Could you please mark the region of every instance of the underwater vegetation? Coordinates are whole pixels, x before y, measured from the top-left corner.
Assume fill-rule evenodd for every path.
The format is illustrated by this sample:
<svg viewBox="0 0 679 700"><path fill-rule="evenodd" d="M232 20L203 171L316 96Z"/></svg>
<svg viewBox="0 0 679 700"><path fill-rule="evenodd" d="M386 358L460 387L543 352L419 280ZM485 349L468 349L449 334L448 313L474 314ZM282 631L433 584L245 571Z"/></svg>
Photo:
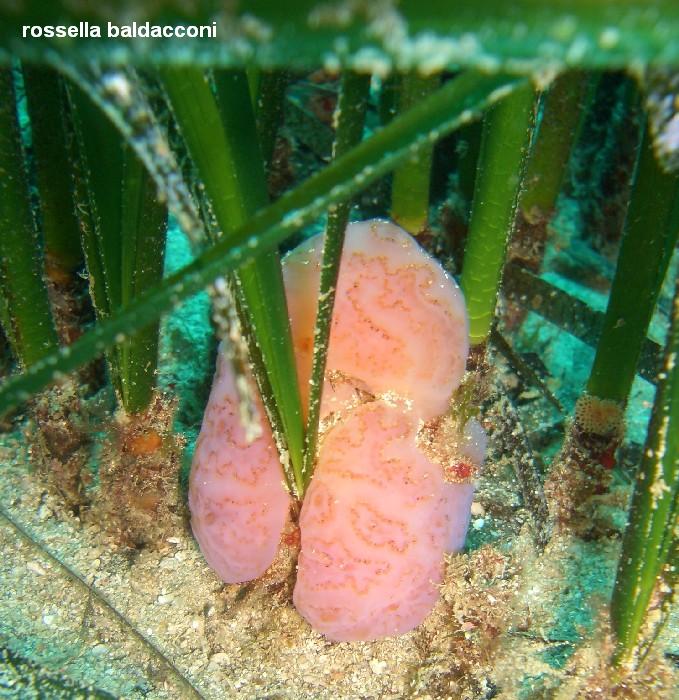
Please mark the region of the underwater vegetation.
<svg viewBox="0 0 679 700"><path fill-rule="evenodd" d="M0 4L0 559L0 680L9 697L154 697L673 698L678 683L679 615L675 603L679 523L679 254L679 80L679 12L672 2L480 2L324 2L178 3L164 0L103 9L90 3ZM150 27L209 27L174 38L139 35Z"/></svg>

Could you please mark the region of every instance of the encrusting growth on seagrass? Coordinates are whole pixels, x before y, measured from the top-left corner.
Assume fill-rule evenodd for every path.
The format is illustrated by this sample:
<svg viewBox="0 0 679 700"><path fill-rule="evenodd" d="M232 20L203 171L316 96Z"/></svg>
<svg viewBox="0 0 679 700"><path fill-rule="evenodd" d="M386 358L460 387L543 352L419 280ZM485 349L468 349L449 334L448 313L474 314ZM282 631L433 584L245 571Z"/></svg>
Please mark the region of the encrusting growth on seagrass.
<svg viewBox="0 0 679 700"><path fill-rule="evenodd" d="M377 220L352 224L347 229L334 308L323 395L317 468L303 503L299 521L301 541L293 603L314 628L332 640L368 640L403 633L417 626L430 612L439 595L445 552L459 551L464 543L476 476L485 455L485 432L474 418L461 425L449 403L463 376L468 350L468 322L463 297L455 282L405 231L388 222ZM240 424L233 375L222 353L193 462L189 494L193 530L209 563L226 582L241 582L261 576L277 555L284 530L289 533L291 500L283 486L283 474L269 427L262 412L263 434L248 444ZM322 237L307 240L284 260L284 277L301 391L307 403L322 249Z"/></svg>
<svg viewBox="0 0 679 700"><path fill-rule="evenodd" d="M573 420L568 430L561 450L555 459L544 487L551 514L557 527L568 527L583 534L593 527L591 499L606 492L612 478L611 473L615 463L615 455L624 434L624 408L620 403L585 393L577 401Z"/></svg>
<svg viewBox="0 0 679 700"><path fill-rule="evenodd" d="M158 544L180 527L183 516L178 490L178 477L183 440L172 431L176 402L156 392L148 407L141 413L129 415L120 410L108 436L99 473L100 487L93 506L101 514L107 530L117 543L130 547L139 547L148 543Z"/></svg>
<svg viewBox="0 0 679 700"><path fill-rule="evenodd" d="M67 378L58 385L44 392L33 402L35 429L28 441L32 462L44 477L50 490L58 494L65 507L77 515L88 505L89 497L86 492L91 480L89 465L92 447L91 429L82 390L73 379Z"/></svg>

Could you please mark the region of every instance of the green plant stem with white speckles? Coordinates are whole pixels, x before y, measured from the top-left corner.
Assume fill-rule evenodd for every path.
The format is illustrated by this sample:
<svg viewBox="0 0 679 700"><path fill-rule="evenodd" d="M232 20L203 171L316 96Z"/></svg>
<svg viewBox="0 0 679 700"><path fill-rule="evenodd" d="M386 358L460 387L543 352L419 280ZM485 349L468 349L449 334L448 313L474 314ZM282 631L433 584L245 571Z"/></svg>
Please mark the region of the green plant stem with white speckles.
<svg viewBox="0 0 679 700"><path fill-rule="evenodd" d="M131 333L149 323L213 281L262 251L277 245L326 210L331 205L343 201L374 182L402 162L413 144L425 144L449 133L462 124L467 113L477 114L511 90L525 84L522 79L502 74L489 75L470 73L457 77L407 113L395 118L391 123L283 196L251 217L228 238L224 237L198 256L193 262L149 289L124 309L86 333L63 353L52 354L19 376L8 379L0 387L0 415L24 401L55 379L55 374L71 371L101 353L116 341L119 333ZM149 159L149 143L135 139L132 143L140 156ZM171 185L162 173L156 172L157 181L163 192ZM182 203L168 196L170 207L179 207ZM119 123L119 129L127 134L125 124Z"/></svg>
<svg viewBox="0 0 679 700"><path fill-rule="evenodd" d="M161 70L162 81L187 146L207 193L223 238L231 239L235 231L267 203L265 172L259 144L249 87L245 73L237 70L219 71L214 75L214 92L208 75L198 67L174 67ZM249 351L268 413L276 433L282 433L290 458L293 478L289 486L301 495L303 488L302 474L304 430L293 348L278 250L274 248L260 253L240 266L236 274L236 285Z"/></svg>
<svg viewBox="0 0 679 700"><path fill-rule="evenodd" d="M583 104L590 93L596 80L583 71L571 70L563 73L556 78L544 97L542 116L535 139L535 143L527 163L524 188L520 201L520 208L525 219L530 223L548 220L553 213L572 149L574 143L578 135L583 116Z"/></svg>
<svg viewBox="0 0 679 700"><path fill-rule="evenodd" d="M330 208L326 229L320 277L319 299L314 336L314 347L310 385L308 416L307 420L303 476L305 486L310 482L316 458L320 412L327 354L336 288L340 266L342 249L352 201L348 200ZM348 72L343 75L337 109L337 123L333 157L338 158L346 153L362 139L371 77Z"/></svg>
<svg viewBox="0 0 679 700"><path fill-rule="evenodd" d="M433 149L433 145L426 149L420 149L397 168L393 174L391 216L393 220L415 236L427 228L429 209L429 199ZM405 111L435 91L440 82L440 76L422 76L416 73L409 73L401 77L398 87L399 96L398 105L399 112Z"/></svg>
<svg viewBox="0 0 679 700"><path fill-rule="evenodd" d="M98 321L105 319L122 305L121 277L122 251L120 240L123 142L117 131L84 92L69 83L68 90L71 117L75 134L73 147L74 177L74 193L88 277L90 295ZM122 400L120 347L108 349L107 356L111 381L118 397ZM100 162L106 162L106 168L97 167Z"/></svg>
<svg viewBox="0 0 679 700"><path fill-rule="evenodd" d="M56 351L58 342L43 276L43 257L32 211L16 109L15 93L11 69L0 68L0 319L13 351L21 366L26 369Z"/></svg>
<svg viewBox="0 0 679 700"><path fill-rule="evenodd" d="M654 155L650 138L646 133L642 143L625 224L624 232L601 334L586 391L595 396L624 404L627 400L636 371L642 347L679 232L679 176L666 174L660 167Z"/></svg>
<svg viewBox="0 0 679 700"><path fill-rule="evenodd" d="M77 136L80 167L76 169L75 192L81 224L83 246L90 282L90 292L98 319L103 320L130 303L162 278L167 218L167 210L159 201L154 183L138 157L98 107L78 88L72 85L69 89L73 119ZM128 414L140 413L149 405L155 388L159 326L157 321L144 325L131 334L123 333L123 339L107 354L113 384L121 404Z"/></svg>
<svg viewBox="0 0 679 700"><path fill-rule="evenodd" d="M72 183L69 171L71 166L67 145L67 131L65 109L65 91L60 75L50 67L22 66L32 136L33 154L37 185L40 196L41 221L46 256L50 264L67 274L72 272L82 265L83 259L78 222L72 202Z"/></svg>
<svg viewBox="0 0 679 700"><path fill-rule="evenodd" d="M670 589L677 572L663 571L671 552L676 560L679 519L679 280L676 281L671 323L662 370L658 378L658 386L641 465L636 479L627 529L625 533L611 605L611 617L618 644L614 657L615 663L636 663L650 641L639 638L651 598L662 582Z"/></svg>
<svg viewBox="0 0 679 700"><path fill-rule="evenodd" d="M470 215L473 198L483 126L481 119L465 126L458 132L456 144L457 158L456 165L459 191L464 200L466 207L465 222Z"/></svg>
<svg viewBox="0 0 679 700"><path fill-rule="evenodd" d="M380 123L383 127L392 120L397 113L399 90L402 75L395 71L386 78L382 79L381 84L378 102L378 114Z"/></svg>
<svg viewBox="0 0 679 700"><path fill-rule="evenodd" d="M290 79L290 73L284 70L262 71L258 80L257 93L255 103L255 112L257 132L264 164L264 169L268 172L272 159L279 126L284 121L285 101L286 90Z"/></svg>
<svg viewBox="0 0 679 700"><path fill-rule="evenodd" d="M132 150L126 146L124 154L123 170L121 227L122 263L122 306L126 305L152 285L162 278L167 230L167 208L158 199L155 185L148 172ZM121 370L121 387L123 404L128 413L138 413L149 407L156 384L156 372L158 363L159 325L158 320L142 328L120 344Z"/></svg>
<svg viewBox="0 0 679 700"><path fill-rule="evenodd" d="M460 283L466 299L470 322L470 341L475 345L485 342L492 324L505 256L506 246L513 229L523 170L530 141L534 118L535 94L530 85L524 85L510 94L488 111L484 121L471 215Z"/></svg>

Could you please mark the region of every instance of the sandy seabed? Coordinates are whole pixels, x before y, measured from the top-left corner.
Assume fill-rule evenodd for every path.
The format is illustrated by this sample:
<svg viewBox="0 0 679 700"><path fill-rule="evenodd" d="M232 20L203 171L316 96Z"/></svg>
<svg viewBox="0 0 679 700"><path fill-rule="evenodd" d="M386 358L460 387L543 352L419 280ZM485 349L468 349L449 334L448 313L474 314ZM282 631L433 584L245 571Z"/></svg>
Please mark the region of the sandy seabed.
<svg viewBox="0 0 679 700"><path fill-rule="evenodd" d="M530 516L522 505L509 457L495 458L493 448L476 499L470 540L474 551L449 558L440 601L421 627L401 637L370 643L331 643L312 630L291 605L289 585L264 581L241 585L224 585L206 565L184 518L159 549L118 549L95 523L68 516L30 470L27 443L21 431L2 435L0 446L0 495L4 517L0 517L0 645L40 665L42 672L124 698L469 698L579 698L638 697L671 698L678 678L669 661L661 656L648 662L643 673L629 680L626 695L613 694L609 674L602 672L609 649L605 613L619 549L618 533L588 542L566 534L553 538L541 555L533 543ZM19 681L3 673L2 697L32 697ZM658 649L669 651L679 648L676 619L668 624Z"/></svg>

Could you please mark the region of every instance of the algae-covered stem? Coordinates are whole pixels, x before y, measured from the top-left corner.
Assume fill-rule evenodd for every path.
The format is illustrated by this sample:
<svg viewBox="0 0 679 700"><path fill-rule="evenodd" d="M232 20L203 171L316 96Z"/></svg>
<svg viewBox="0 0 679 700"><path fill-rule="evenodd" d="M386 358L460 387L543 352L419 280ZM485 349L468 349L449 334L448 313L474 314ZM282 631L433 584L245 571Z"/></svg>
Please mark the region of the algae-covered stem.
<svg viewBox="0 0 679 700"><path fill-rule="evenodd" d="M477 381L482 381L486 344L493 322L508 242L514 232L517 205L521 194L522 182L532 138L537 95L532 86L527 84L507 96L487 112L483 123L480 150L475 182L472 208L460 282L467 302L470 324L470 338L472 353L469 364L477 371ZM531 505L538 541L544 543L546 536L546 507L540 482L535 472L534 460L530 457L515 461L515 470L527 503ZM530 456L530 448L525 448L524 453Z"/></svg>
<svg viewBox="0 0 679 700"><path fill-rule="evenodd" d="M26 169L26 162L17 116L17 106L12 70L0 70L0 322L19 366L26 370L58 350L58 336L43 275L45 262L32 205ZM68 505L76 507L80 501L79 475L88 458L87 447L90 437L77 420L62 421L62 410L67 415L78 415L80 411L80 391L75 380L69 378L62 387L38 397L27 408L34 424L32 457L34 466L46 472L48 480L63 496ZM47 439L51 433L60 435L59 441ZM68 206L68 200L60 205Z"/></svg>
<svg viewBox="0 0 679 700"><path fill-rule="evenodd" d="M140 160L107 118L85 93L71 84L68 90L76 140L74 147L74 181L75 207L80 222L81 236L90 285L90 293L98 320L107 318L115 311L127 305L137 296L162 279L167 226L167 209L158 199L155 184ZM154 322L133 334L127 334L107 356L117 397L128 414L142 413L151 403L155 384L158 350L159 324ZM107 167L98 167L101 159L105 160Z"/></svg>
<svg viewBox="0 0 679 700"><path fill-rule="evenodd" d="M473 345L482 344L486 339L493 320L507 243L513 230L523 171L532 133L536 97L532 87L526 84L514 91L489 110L485 117L474 191L473 203L460 283L467 301L470 321L470 339Z"/></svg>
<svg viewBox="0 0 679 700"><path fill-rule="evenodd" d="M625 221L625 228L604 322L587 388L588 394L624 405L629 394L637 367L642 346L679 233L679 176L665 173L657 162L650 133L647 128L641 146L631 197Z"/></svg>
<svg viewBox="0 0 679 700"><path fill-rule="evenodd" d="M393 176L391 214L393 220L414 235L422 233L428 227L431 171L434 148L433 144L429 144L414 153L401 165L395 170ZM397 89L398 95L398 111L403 112L436 90L441 81L440 74L423 76L414 71L402 76Z"/></svg>
<svg viewBox="0 0 679 700"><path fill-rule="evenodd" d="M588 506L590 497L608 487L616 453L624 434L624 410L633 382L650 322L679 232L679 177L662 171L653 152L652 141L647 130L642 140L615 273L590 375L586 389L576 403L573 420L567 429L563 445L553 464L545 486L553 515L558 524L583 530L591 525Z"/></svg>
<svg viewBox="0 0 679 700"><path fill-rule="evenodd" d="M591 102L596 81L583 71L567 70L555 78L549 87L541 94L533 145L527 162L513 235L508 249L507 264L518 260L523 268L538 273L541 269L548 236L548 227L556 212L556 205L571 158L572 151L588 113L585 104ZM507 305L505 317L509 326L518 326L528 313L528 306L520 302L516 303L505 295Z"/></svg>
<svg viewBox="0 0 679 700"><path fill-rule="evenodd" d="M166 128L148 97L145 81L130 67L113 69L93 62L85 66L73 64L51 55L49 64L79 87L102 111L120 132L127 143L136 153L145 166L156 184L160 198L166 201L168 209L176 219L194 247L201 247L209 237L191 192L184 179L178 161L178 155L172 150Z"/></svg>
<svg viewBox="0 0 679 700"><path fill-rule="evenodd" d="M73 155L75 208L79 219L92 301L99 321L128 306L148 289L162 280L164 264L168 212L152 178L137 154L96 104L77 86L69 84L70 110L75 136L71 146ZM107 458L98 471L99 487L94 495L93 507L116 540L130 547L164 539L174 515L175 481L183 442L172 430L172 416L176 403L169 397L160 393L156 387L160 325L157 320L133 332L120 332L115 345L107 354L111 379L120 408L106 430ZM89 493L81 487L84 498Z"/></svg>
<svg viewBox="0 0 679 700"><path fill-rule="evenodd" d="M662 370L658 378L658 386L642 461L635 483L628 525L625 533L611 605L611 617L618 644L614 657L615 663L637 664L643 657L643 652L653 638L658 621L649 620L649 604L654 593L665 596L672 592L672 581L676 582L676 560L678 528L679 456L679 278L675 284L671 323ZM643 629L645 621L651 629Z"/></svg>
<svg viewBox="0 0 679 700"><path fill-rule="evenodd" d="M311 478L316 457L321 403L327 354L335 295L345 231L351 208L351 199L330 207L324 242L320 281L319 299L314 334L314 347L310 385L308 417L306 426L305 449L302 476L305 489ZM333 153L334 159L341 156L362 140L370 81L370 76L346 71L342 77L339 99L336 112L336 131Z"/></svg>
<svg viewBox="0 0 679 700"><path fill-rule="evenodd" d="M503 443L504 453L512 455L512 462L519 484L523 501L529 512L533 521L534 537L538 546L543 547L547 544L550 534L549 514L538 469L538 457L533 449L528 434L522 424L516 407L505 391L499 389L498 394L497 406L502 426L498 433Z"/></svg>
<svg viewBox="0 0 679 700"><path fill-rule="evenodd" d="M68 129L63 80L56 71L48 67L28 65L21 66L29 116L36 184L40 194L40 207L47 271L53 270L60 278L74 276L77 269L83 262L83 255L80 243L78 223L73 208L64 205L72 199L72 185L70 176L71 162L67 148Z"/></svg>
<svg viewBox="0 0 679 700"><path fill-rule="evenodd" d="M257 130L265 170L269 172L273 157L278 129L284 120L286 91L290 78L290 72L283 70L267 70L260 73L257 82L257 92L253 102L255 111Z"/></svg>
<svg viewBox="0 0 679 700"><path fill-rule="evenodd" d="M577 139L585 118L584 103L591 100L597 80L583 71L569 70L556 77L542 98L543 105L534 145L527 164L524 185L519 204L521 214L527 223L546 225L553 215L574 143Z"/></svg>

